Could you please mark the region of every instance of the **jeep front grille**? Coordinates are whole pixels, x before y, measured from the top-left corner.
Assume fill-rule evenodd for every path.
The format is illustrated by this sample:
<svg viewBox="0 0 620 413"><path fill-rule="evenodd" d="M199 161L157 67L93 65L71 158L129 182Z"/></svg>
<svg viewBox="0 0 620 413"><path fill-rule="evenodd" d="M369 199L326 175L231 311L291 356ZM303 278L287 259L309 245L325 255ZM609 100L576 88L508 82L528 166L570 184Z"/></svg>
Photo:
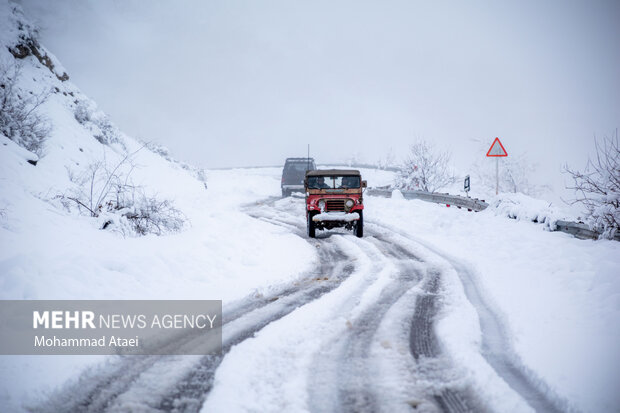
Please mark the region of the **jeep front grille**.
<svg viewBox="0 0 620 413"><path fill-rule="evenodd" d="M343 199L333 199L331 200L327 200L325 210L328 211L345 211L345 200Z"/></svg>

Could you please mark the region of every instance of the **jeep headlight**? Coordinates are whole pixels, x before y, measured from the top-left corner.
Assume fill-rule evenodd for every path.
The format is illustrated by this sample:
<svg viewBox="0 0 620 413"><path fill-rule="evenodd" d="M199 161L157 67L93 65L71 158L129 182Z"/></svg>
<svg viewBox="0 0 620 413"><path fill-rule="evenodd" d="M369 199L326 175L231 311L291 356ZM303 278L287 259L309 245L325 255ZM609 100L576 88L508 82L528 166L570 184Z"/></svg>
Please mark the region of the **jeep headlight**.
<svg viewBox="0 0 620 413"><path fill-rule="evenodd" d="M354 201L350 199L348 199L345 201L345 205L347 209L348 210L353 207L354 203Z"/></svg>
<svg viewBox="0 0 620 413"><path fill-rule="evenodd" d="M323 211L325 207L325 202L324 200L320 200L318 203L318 205L321 211Z"/></svg>

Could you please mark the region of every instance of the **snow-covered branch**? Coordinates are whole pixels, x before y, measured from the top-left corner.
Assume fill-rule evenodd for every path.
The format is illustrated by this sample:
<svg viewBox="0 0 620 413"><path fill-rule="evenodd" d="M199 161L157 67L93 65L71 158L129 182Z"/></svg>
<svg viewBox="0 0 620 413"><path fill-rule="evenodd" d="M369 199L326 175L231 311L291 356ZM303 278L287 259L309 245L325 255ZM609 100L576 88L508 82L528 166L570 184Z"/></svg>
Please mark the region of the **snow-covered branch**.
<svg viewBox="0 0 620 413"><path fill-rule="evenodd" d="M450 156L450 152L436 152L433 146L424 141L419 141L411 146L408 158L406 159L396 177L395 186L400 189L415 190L417 189L429 192L435 192L440 189L455 182L455 176L449 168Z"/></svg>
<svg viewBox="0 0 620 413"><path fill-rule="evenodd" d="M566 166L564 171L572 177L574 185L567 188L575 190L576 197L569 203L573 204L578 203L585 205L588 223L592 228L602 230L604 237L612 238L620 226L620 146L617 131L616 136L612 138L604 138L602 143L595 139L596 156L595 160L589 159L583 172Z"/></svg>
<svg viewBox="0 0 620 413"><path fill-rule="evenodd" d="M0 132L21 146L41 156L44 142L51 132L51 126L48 120L36 110L51 96L51 90L46 90L39 94L35 94L20 90L18 83L21 73L21 66L15 61L9 63L0 61Z"/></svg>

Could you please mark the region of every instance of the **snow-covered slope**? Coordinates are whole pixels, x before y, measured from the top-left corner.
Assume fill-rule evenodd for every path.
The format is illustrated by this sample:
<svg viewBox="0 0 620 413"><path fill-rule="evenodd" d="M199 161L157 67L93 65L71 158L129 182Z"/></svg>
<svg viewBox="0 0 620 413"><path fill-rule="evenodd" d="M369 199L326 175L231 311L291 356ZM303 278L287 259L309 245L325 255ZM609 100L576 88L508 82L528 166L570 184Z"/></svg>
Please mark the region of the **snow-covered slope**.
<svg viewBox="0 0 620 413"><path fill-rule="evenodd" d="M5 65L21 64L21 75L16 85L23 96L51 91L50 97L36 110L48 120L52 130L38 156L24 149L5 136L0 136L0 299L216 299L233 300L264 286L293 277L305 270L315 253L304 241L281 229L253 219L240 212L240 205L279 193L279 180L272 171L231 171L225 178L218 172L210 173L207 190L199 171L165 158L160 147L152 151L115 128L111 121L68 79L62 66L41 44L36 51L54 63L52 71L31 53L22 59L15 58L9 51L24 42L22 36L37 35L16 5L5 0L0 0L0 61ZM103 221L71 207L68 211L58 197L72 193L76 186L75 178L95 164L105 162L109 168L118 164L126 155L138 151L132 159L131 181L148 195L170 200L186 219L182 231L166 236L149 235L140 237L102 228ZM1 357L0 405L14 411L38 389L59 383L76 371L69 367L99 360L95 357L55 358ZM37 166L27 163L29 159L38 161Z"/></svg>
<svg viewBox="0 0 620 413"><path fill-rule="evenodd" d="M21 42L19 27L29 27L18 6L3 0L0 9L2 41L0 60L8 64L19 63L23 69L18 84L22 94L37 94L52 89L52 93L38 111L49 120L52 132L42 148L40 157L27 151L5 136L0 136L0 207L3 211L1 224L2 298L77 298L180 297L209 295L209 287L215 280L224 281L236 278L232 269L237 264L239 273L254 265L253 256L274 253L269 272L277 279L278 269L287 259L278 255L276 246L268 244L255 245L251 240L257 231L279 232L263 226L237 212L240 205L277 193L279 182L274 176L237 170L238 181L220 183L218 173L213 172L207 189L197 171L162 156L162 148L152 150L116 129L106 116L96 109L96 105L68 80L60 80L56 74L62 66L42 45L37 49L54 63L54 72L45 66L32 54L22 59L15 59L8 50ZM179 233L165 237L124 237L113 231L101 230L102 222L72 208L68 211L58 199L75 189L77 176L94 164L104 162L112 169L126 156L134 152L130 180L147 193L172 202L186 217L184 229ZM195 255L196 260L166 259L170 254ZM174 277L178 282L163 286L159 277ZM193 289L182 283L191 281L205 286ZM78 116L83 108L89 113L87 121ZM39 159L35 167L27 159ZM230 262L230 257L238 257L236 264ZM232 288L227 296L237 295ZM181 245L178 238L189 239ZM99 288L89 288L94 282Z"/></svg>

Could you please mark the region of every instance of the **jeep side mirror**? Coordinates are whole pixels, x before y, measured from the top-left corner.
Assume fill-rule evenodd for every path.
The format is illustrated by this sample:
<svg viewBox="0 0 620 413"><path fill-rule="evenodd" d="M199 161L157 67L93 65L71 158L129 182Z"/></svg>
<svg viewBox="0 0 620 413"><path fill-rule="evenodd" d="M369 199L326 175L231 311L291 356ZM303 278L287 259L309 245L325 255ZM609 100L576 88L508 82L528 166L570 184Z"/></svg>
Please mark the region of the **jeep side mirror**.
<svg viewBox="0 0 620 413"><path fill-rule="evenodd" d="M366 180L362 180L361 184L362 188L366 188L367 186L367 182Z"/></svg>

